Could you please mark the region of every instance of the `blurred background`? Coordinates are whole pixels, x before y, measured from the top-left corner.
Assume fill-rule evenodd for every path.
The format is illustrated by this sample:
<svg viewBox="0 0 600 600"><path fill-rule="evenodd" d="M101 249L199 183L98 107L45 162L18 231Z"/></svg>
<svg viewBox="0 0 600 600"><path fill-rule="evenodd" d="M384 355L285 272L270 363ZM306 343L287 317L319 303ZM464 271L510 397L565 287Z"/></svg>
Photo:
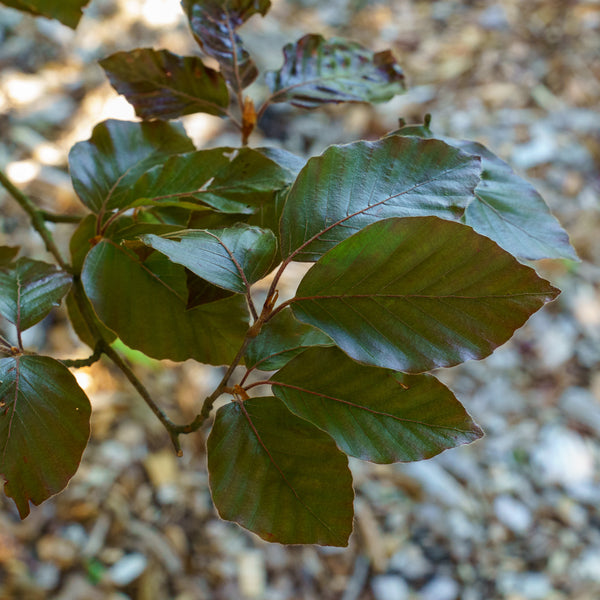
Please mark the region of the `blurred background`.
<svg viewBox="0 0 600 600"><path fill-rule="evenodd" d="M266 18L253 17L240 33L262 70L279 68L283 59L279 48L307 33L349 37L374 50L393 49L405 70L410 91L381 106L343 105L310 112L272 107L250 143L278 145L305 157L319 153L329 144L376 138L396 128L400 117L415 123L431 112L433 132L483 142L536 186L568 232L583 262L541 261L535 267L563 291L559 299L531 318L510 342L486 359L439 373L487 433L482 440L421 463L379 466L350 459L356 487L355 528L347 549L272 545L217 517L208 493L203 432L184 438L184 457L177 460L162 427L118 372L103 361L75 373L93 403L92 436L80 468L66 490L20 521L11 501L0 495L0 599L84 600L241 599L254 600L597 600L600 595L600 6L599 0L327 0L275 0ZM55 212L82 214L67 172L67 152L76 141L89 138L93 125L106 118L135 119L132 107L110 87L97 60L119 50L150 46L187 54L197 51L177 0L91 0L77 31L0 6L0 166L37 204ZM127 353L141 377L176 422L190 420L221 373L190 361L176 365ZM60 358L86 357L90 352L71 332L61 308L27 333L25 344ZM0 190L0 244L22 245L24 255L49 259L21 209ZM217 117L194 115L181 120L199 147L240 143L237 134ZM51 224L58 242L66 249L72 226ZM259 100L267 93L260 79L248 92Z"/></svg>

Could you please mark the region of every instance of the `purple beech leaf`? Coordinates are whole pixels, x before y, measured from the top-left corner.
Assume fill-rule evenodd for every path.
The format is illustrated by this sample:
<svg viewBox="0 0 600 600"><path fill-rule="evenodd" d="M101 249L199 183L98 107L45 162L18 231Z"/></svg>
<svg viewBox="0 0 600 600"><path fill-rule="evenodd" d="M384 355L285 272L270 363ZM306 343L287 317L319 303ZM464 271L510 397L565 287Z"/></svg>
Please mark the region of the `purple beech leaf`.
<svg viewBox="0 0 600 600"><path fill-rule="evenodd" d="M16 504L22 519L30 513L29 501L37 505L62 490L76 471L90 434L90 403L73 376L67 368L56 360L44 356L21 355L14 357L0 359L0 477L5 479L4 491Z"/></svg>
<svg viewBox="0 0 600 600"><path fill-rule="evenodd" d="M388 219L374 223L334 247L309 270L300 283L291 306L296 318L322 330L351 357L367 364L405 372L417 373L440 367L452 366L470 359L482 359L508 340L531 315L560 292L492 241L462 224L430 217Z"/></svg>
<svg viewBox="0 0 600 600"><path fill-rule="evenodd" d="M56 19L65 25L73 29L76 28L82 16L82 8L88 4L89 0L2 0L2 4L31 14L37 16L41 16L52 19Z"/></svg>
<svg viewBox="0 0 600 600"><path fill-rule="evenodd" d="M327 41L320 35L309 33L293 44L289 44L284 47L284 65L279 71L266 73L266 81L272 93L271 102L288 102L295 106L311 109L327 103L356 102L384 102L405 91L404 78L402 70L391 52L387 51L373 53L357 43L337 38Z"/></svg>
<svg viewBox="0 0 600 600"><path fill-rule="evenodd" d="M162 256L162 272L155 272L130 251L104 238L87 255L81 277L85 291L102 323L117 334L127 346L141 351L153 358L181 361L192 358L200 362L217 365L230 364L243 340L248 327L248 317L244 297L236 296L187 309L187 279L184 267L171 263Z"/></svg>
<svg viewBox="0 0 600 600"><path fill-rule="evenodd" d="M258 72L255 64L244 47L241 39L236 30L255 14L265 15L270 7L270 0L182 0L182 6L188 18L194 38L206 54L217 60L224 77L237 93L249 85L256 79Z"/></svg>
<svg viewBox="0 0 600 600"><path fill-rule="evenodd" d="M22 257L9 267L0 268L0 315L15 325L19 331L23 331L31 327L43 319L54 307L59 305L61 300L69 291L72 281L71 275L50 264Z"/></svg>
<svg viewBox="0 0 600 600"><path fill-rule="evenodd" d="M157 165L162 165L170 155L193 151L194 147L181 125L157 121L142 123L112 120L107 120L95 126L90 139L74 145L69 154L69 167L74 189L83 203L93 212L101 216L113 210L127 208L132 200L130 196L131 187L146 172Z"/></svg>
<svg viewBox="0 0 600 600"><path fill-rule="evenodd" d="M252 398L242 403L229 403L218 410L207 444L209 480L213 500L220 516L224 519L236 522L268 541L286 544L317 544L337 546L346 546L352 529L354 492L347 458L336 446L331 437L308 422L295 416L277 398Z"/></svg>
<svg viewBox="0 0 600 600"><path fill-rule="evenodd" d="M354 457L378 463L406 462L429 458L449 448L472 442L484 435L447 387L431 375L408 375L385 369L357 364L337 348L310 348L295 358L271 377L272 391L294 414L312 423L332 436L342 451Z"/></svg>
<svg viewBox="0 0 600 600"><path fill-rule="evenodd" d="M322 155L309 160L289 192L281 219L281 240L283 256L296 261L314 261L338 243L369 224L390 217L435 215L448 219L457 220L461 218L467 205L472 200L474 187L479 183L480 159L462 152L443 142L407 137L392 136L375 142L357 142L342 146L329 147Z"/></svg>
<svg viewBox="0 0 600 600"><path fill-rule="evenodd" d="M137 115L143 119L174 119L184 115L200 112L218 116L226 115L229 102L229 93L223 76L218 72L205 66L200 57L188 56L179 56L166 50L156 50L149 48L138 48L128 52L118 52L98 62L105 70L113 87L133 105Z"/></svg>
<svg viewBox="0 0 600 600"><path fill-rule="evenodd" d="M185 230L163 237L152 235L140 236L142 242L168 257L171 261L184 266L200 277L218 286L231 291L244 294L250 292L250 285L262 278L270 271L277 251L277 241L273 232L241 223L225 229L207 230Z"/></svg>

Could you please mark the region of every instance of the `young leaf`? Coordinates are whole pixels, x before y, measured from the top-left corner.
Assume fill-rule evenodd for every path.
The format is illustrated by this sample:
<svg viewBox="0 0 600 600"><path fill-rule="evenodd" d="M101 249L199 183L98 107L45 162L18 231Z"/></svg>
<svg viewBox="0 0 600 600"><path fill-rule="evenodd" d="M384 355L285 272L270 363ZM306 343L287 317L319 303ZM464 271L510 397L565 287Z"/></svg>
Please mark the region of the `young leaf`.
<svg viewBox="0 0 600 600"><path fill-rule="evenodd" d="M208 230L186 230L164 237L153 235L145 235L140 238L144 243L165 255L173 262L183 265L200 277L218 286L231 291L244 294L250 292L250 285L265 276L272 267L277 248L277 243L274 233L244 224L239 224L226 229Z"/></svg>
<svg viewBox="0 0 600 600"><path fill-rule="evenodd" d="M311 268L300 283L291 307L296 317L321 329L352 358L368 364L405 372L422 372L438 367L452 366L470 359L481 359L509 339L517 328L545 303L555 298L559 291L490 240L476 233L468 226L434 217L394 218L374 223L333 248Z"/></svg>
<svg viewBox="0 0 600 600"><path fill-rule="evenodd" d="M472 155L479 156L482 161L481 182L476 186L474 198L467 206L462 221L474 228L478 232L493 240L513 255L532 260L547 258L562 258L572 260L579 260L575 251L570 244L568 235L552 214L541 196L530 183L515 173L510 166L484 146L475 142L445 137L437 137L443 141ZM427 121L426 125L405 126L391 135L414 136L432 138L433 134Z"/></svg>
<svg viewBox="0 0 600 600"><path fill-rule="evenodd" d="M336 244L371 223L390 217L433 215L455 220L461 217L479 180L480 160L437 140L426 140L410 137L391 136L375 142L358 142L343 146L331 146L323 155L310 159L300 173L288 196L281 219L281 239L283 255L297 261L315 261Z"/></svg>
<svg viewBox="0 0 600 600"><path fill-rule="evenodd" d="M20 250L20 247L0 246L0 268L7 267L11 267L14 259L18 254Z"/></svg>
<svg viewBox="0 0 600 600"><path fill-rule="evenodd" d="M134 206L165 206L172 205L204 210L209 207L222 212L251 214L263 198L262 194L266 193L272 196L273 192L290 183L293 177L288 171L258 151L248 148L216 148L188 153L172 157L164 163L147 172L128 193L127 203Z"/></svg>
<svg viewBox="0 0 600 600"><path fill-rule="evenodd" d="M52 308L59 305L61 300L67 293L71 285L71 276L52 265L22 257L10 268L0 269L0 314L9 321L16 325L18 331L23 331L31 327L40 321L50 312Z"/></svg>
<svg viewBox="0 0 600 600"><path fill-rule="evenodd" d="M80 21L82 14L82 9L90 0L1 0L4 5L35 15L58 20L70 28L75 29Z"/></svg>
<svg viewBox="0 0 600 600"><path fill-rule="evenodd" d="M87 255L81 277L86 293L90 299L100 320L120 337L127 346L140 350L152 358L180 361L192 358L204 363L220 365L230 363L240 346L248 327L246 306L243 297L236 296L187 310L186 285L186 275L183 267L170 263L169 271L154 272L134 254L125 248L105 239L96 245Z"/></svg>
<svg viewBox="0 0 600 600"><path fill-rule="evenodd" d="M62 490L76 471L90 433L90 405L87 398L68 369L56 360L44 356L24 355L0 359L0 473L6 481L4 488L5 494L15 501L21 518L25 518L30 512L29 501L36 505Z"/></svg>
<svg viewBox="0 0 600 600"><path fill-rule="evenodd" d="M339 546L345 546L352 529L353 509L353 497L352 480L345 455L339 451L330 437L306 421L293 416L278 399L266 397L248 400L243 403L230 403L219 409L207 443L209 482L215 506L223 519L235 521L268 541L289 544L306 543Z"/></svg>
<svg viewBox="0 0 600 600"><path fill-rule="evenodd" d="M229 102L229 95L224 78L220 73L205 66L200 58L191 56L187 57L179 56L166 50L154 50L150 48L138 48L128 52L118 52L98 62L105 70L113 87L133 105L137 115L143 119L174 119L184 115L200 112L218 116L226 115Z"/></svg>
<svg viewBox="0 0 600 600"><path fill-rule="evenodd" d="M245 353L245 363L248 368L257 368L264 371L271 371L281 368L295 356L303 352L307 347L316 346L329 346L333 344L332 340L321 331L309 325L302 323L295 319L290 310L286 308L277 314L264 325L259 335L250 342Z"/></svg>
<svg viewBox="0 0 600 600"><path fill-rule="evenodd" d="M110 210L126 208L130 201L129 193L132 185L147 171L156 165L161 164L171 155L190 151L195 148L181 125L159 122L138 123L113 120L109 120L99 124L95 127L89 140L75 144L69 154L69 163L71 176L74 188L82 202L94 213L102 215Z"/></svg>
<svg viewBox="0 0 600 600"><path fill-rule="evenodd" d="M429 458L449 448L474 441L484 435L447 387L430 375L407 375L389 370L361 365L353 361L337 348L310 348L292 360L271 378L273 392L294 414L309 421L332 436L342 451L354 457L378 463L406 462Z"/></svg>
<svg viewBox="0 0 600 600"><path fill-rule="evenodd" d="M232 86L237 93L254 81L258 73L255 63L243 46L242 41L236 30L252 16L258 14L265 15L270 7L270 0L182 0L182 4L188 18L194 37L206 54L216 59L225 78Z"/></svg>
<svg viewBox="0 0 600 600"><path fill-rule="evenodd" d="M288 102L298 107L312 109L327 103L356 102L385 102L405 90L403 72L392 53L388 51L373 53L357 43L337 38L327 41L320 35L310 34L303 37L295 43L286 45L283 50L284 56L284 64L280 71L266 73L266 82L273 94L269 102Z"/></svg>

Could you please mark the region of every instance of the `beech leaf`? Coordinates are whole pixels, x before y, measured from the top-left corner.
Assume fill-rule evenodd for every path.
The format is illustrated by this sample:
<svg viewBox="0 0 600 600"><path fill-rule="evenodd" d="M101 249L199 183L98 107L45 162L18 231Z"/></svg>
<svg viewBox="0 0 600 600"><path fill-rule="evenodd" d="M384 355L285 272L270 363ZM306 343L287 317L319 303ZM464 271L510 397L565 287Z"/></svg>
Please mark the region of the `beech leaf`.
<svg viewBox="0 0 600 600"><path fill-rule="evenodd" d="M144 119L174 119L184 115L200 112L218 116L226 115L229 103L229 93L223 76L218 72L205 66L200 57L175 55L167 50L156 50L149 48L138 48L128 52L118 52L98 62L105 69L111 83L118 93L123 94L134 107L138 116Z"/></svg>
<svg viewBox="0 0 600 600"><path fill-rule="evenodd" d="M309 421L332 436L342 451L354 457L378 463L419 460L429 458L447 449L476 440L483 434L448 388L431 375L408 375L384 369L357 364L337 348L311 348L304 351L271 377L273 393L296 415Z"/></svg>
<svg viewBox="0 0 600 600"><path fill-rule="evenodd" d="M374 53L355 42L337 38L327 41L321 35L308 34L292 44L288 44L283 48L284 63L280 71L266 73L266 81L272 93L271 102L287 102L302 108L315 108L327 103L356 102L385 102L405 90L403 72L390 50Z"/></svg>
<svg viewBox="0 0 600 600"><path fill-rule="evenodd" d="M115 332L127 346L141 351L153 358L181 361L192 358L204 363L219 365L231 363L241 344L248 327L246 306L243 297L237 296L203 305L187 310L186 274L183 267L170 262L162 256L162 270L152 269L135 254L109 240L102 240L87 255L81 277L86 293L102 323Z"/></svg>
<svg viewBox="0 0 600 600"><path fill-rule="evenodd" d="M90 403L69 370L59 362L49 357L29 355L18 356L0 359L0 473L5 479L4 492L15 501L22 519L30 513L29 501L36 505L62 490L76 471L90 434Z"/></svg>
<svg viewBox="0 0 600 600"><path fill-rule="evenodd" d="M141 123L112 120L107 120L95 126L91 137L88 141L79 142L73 146L69 154L69 167L74 188L82 202L93 212L101 215L111 210L126 208L131 201L129 194L132 186L144 173L153 167L162 163L171 155L191 151L195 148L181 125L158 121Z"/></svg>
<svg viewBox="0 0 600 600"><path fill-rule="evenodd" d="M461 218L479 180L480 160L437 140L424 140L412 137L391 136L375 142L359 142L328 148L321 156L310 159L300 173L289 193L281 219L281 240L283 256L298 261L315 261L336 244L371 223L390 217L434 215L449 219L457 220Z"/></svg>
<svg viewBox="0 0 600 600"><path fill-rule="evenodd" d="M292 304L292 310L297 318L321 329L352 358L368 364L405 372L422 372L438 367L447 367L472 359L481 359L505 342L536 311L560 292L489 239L476 233L469 226L433 217L391 218L374 223L333 248L312 267L301 281Z"/></svg>
<svg viewBox="0 0 600 600"><path fill-rule="evenodd" d="M207 230L187 230L161 237L154 235L140 236L143 242L166 256L173 262L183 265L200 277L218 286L231 291L244 294L250 292L250 285L265 276L271 269L277 250L277 241L273 232L241 223L225 229Z"/></svg>
<svg viewBox="0 0 600 600"><path fill-rule="evenodd" d="M31 14L35 16L42 16L47 18L56 19L65 25L73 29L76 28L82 16L82 8L88 4L89 0L2 0L2 4Z"/></svg>
<svg viewBox="0 0 600 600"><path fill-rule="evenodd" d="M0 314L16 326L18 331L23 331L31 327L43 319L54 307L59 305L62 298L66 295L70 288L72 280L69 274L50 264L22 257L14 265L0 269Z"/></svg>
<svg viewBox="0 0 600 600"><path fill-rule="evenodd" d="M245 353L245 363L248 368L257 368L263 371L271 371L281 368L295 356L303 352L309 346L328 346L333 344L332 340L321 331L296 319L288 307L277 314L263 326L259 335L250 342Z"/></svg>
<svg viewBox="0 0 600 600"><path fill-rule="evenodd" d="M245 48L236 30L251 17L256 14L265 15L270 7L270 0L182 0L182 5L189 21L194 37L206 54L217 60L220 66L221 72L237 93L257 79L258 72L254 62Z"/></svg>
<svg viewBox="0 0 600 600"><path fill-rule="evenodd" d="M207 444L209 480L213 499L220 516L224 519L234 521L268 541L289 544L318 544L345 547L352 529L353 509L353 497L352 480L346 456L338 450L333 440L329 436L306 421L294 416L278 399L267 397L248 400L243 403L229 403L218 410Z"/></svg>

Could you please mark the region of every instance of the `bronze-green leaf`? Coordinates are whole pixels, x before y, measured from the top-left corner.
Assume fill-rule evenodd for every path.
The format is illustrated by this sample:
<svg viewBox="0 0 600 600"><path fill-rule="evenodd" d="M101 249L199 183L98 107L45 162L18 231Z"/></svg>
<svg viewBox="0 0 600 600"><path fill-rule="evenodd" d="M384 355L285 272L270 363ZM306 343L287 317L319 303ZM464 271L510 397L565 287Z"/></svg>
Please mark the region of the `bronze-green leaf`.
<svg viewBox="0 0 600 600"><path fill-rule="evenodd" d="M248 400L243 403L230 403L219 409L207 443L209 479L213 500L221 517L238 523L268 541L289 544L299 543L345 546L352 529L353 509L353 497L352 480L346 456L338 450L333 440L326 434L306 421L294 416L278 399L267 397Z"/></svg>
<svg viewBox="0 0 600 600"><path fill-rule="evenodd" d="M308 348L271 377L272 390L292 412L330 434L345 453L361 459L379 463L419 460L429 458L449 448L474 441L482 436L482 432L448 388L431 375L409 375L356 363L338 349L330 348Z"/></svg>
<svg viewBox="0 0 600 600"><path fill-rule="evenodd" d="M368 364L405 372L422 372L438 367L452 366L470 359L481 359L508 340L533 313L560 292L489 239L476 233L469 226L433 217L390 218L374 223L333 248L311 268L300 283L291 308L297 318L321 329L352 358Z"/></svg>
<svg viewBox="0 0 600 600"><path fill-rule="evenodd" d="M41 16L58 20L72 29L76 28L82 16L82 9L90 0L1 0L5 5L31 14L37 16Z"/></svg>
<svg viewBox="0 0 600 600"><path fill-rule="evenodd" d="M73 376L67 368L56 360L43 356L22 355L0 359L0 473L6 481L4 488L5 493L15 501L21 518L25 518L30 512L29 501L36 505L62 490L76 471L90 434L90 403Z"/></svg>

